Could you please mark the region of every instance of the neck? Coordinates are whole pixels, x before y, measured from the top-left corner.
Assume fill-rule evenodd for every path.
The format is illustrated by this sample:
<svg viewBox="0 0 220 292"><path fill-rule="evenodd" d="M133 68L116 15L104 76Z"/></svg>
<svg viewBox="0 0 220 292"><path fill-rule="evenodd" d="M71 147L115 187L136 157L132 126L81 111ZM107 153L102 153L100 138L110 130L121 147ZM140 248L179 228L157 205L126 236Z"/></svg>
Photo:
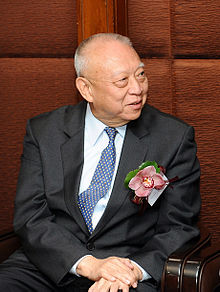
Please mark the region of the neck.
<svg viewBox="0 0 220 292"><path fill-rule="evenodd" d="M114 128L120 127L125 125L130 121L122 121L118 120L117 122L117 120L107 119L103 116L103 118L101 115L101 117L96 114L94 110L93 105L90 103L89 103L91 111L94 117L100 121L104 124L109 127Z"/></svg>

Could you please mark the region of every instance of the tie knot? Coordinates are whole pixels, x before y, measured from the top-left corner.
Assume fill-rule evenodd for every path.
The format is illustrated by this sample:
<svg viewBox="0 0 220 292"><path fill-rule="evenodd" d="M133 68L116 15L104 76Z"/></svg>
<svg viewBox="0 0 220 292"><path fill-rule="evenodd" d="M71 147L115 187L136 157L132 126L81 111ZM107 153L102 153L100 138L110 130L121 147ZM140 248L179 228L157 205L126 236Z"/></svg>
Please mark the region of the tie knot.
<svg viewBox="0 0 220 292"><path fill-rule="evenodd" d="M108 135L110 141L114 141L115 137L117 133L117 130L115 128L107 127L104 129Z"/></svg>

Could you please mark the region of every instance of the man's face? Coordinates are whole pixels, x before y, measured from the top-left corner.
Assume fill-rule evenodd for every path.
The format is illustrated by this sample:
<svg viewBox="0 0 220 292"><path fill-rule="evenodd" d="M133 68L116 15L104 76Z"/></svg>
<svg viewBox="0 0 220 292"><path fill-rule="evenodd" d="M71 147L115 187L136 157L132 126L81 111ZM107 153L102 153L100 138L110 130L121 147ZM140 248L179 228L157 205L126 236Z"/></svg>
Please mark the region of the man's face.
<svg viewBox="0 0 220 292"><path fill-rule="evenodd" d="M92 112L97 118L107 125L113 127L118 127L138 118L145 103L147 98L148 82L144 70L143 64L135 51L130 47L117 41L108 41L110 42L96 44L90 51L88 70L86 70L85 77L88 81L88 85L90 88L90 100L89 100Z"/></svg>

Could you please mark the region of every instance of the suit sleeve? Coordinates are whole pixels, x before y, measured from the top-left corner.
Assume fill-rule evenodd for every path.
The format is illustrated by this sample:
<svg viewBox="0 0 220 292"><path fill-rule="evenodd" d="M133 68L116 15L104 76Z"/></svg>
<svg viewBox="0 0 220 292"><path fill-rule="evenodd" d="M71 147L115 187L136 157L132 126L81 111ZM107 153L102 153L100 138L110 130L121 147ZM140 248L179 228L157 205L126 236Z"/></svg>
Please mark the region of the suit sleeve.
<svg viewBox="0 0 220 292"><path fill-rule="evenodd" d="M159 283L161 278L163 267L168 255L175 251L175 250L194 237L198 236L199 232L196 226L196 223L200 209L200 192L199 188L200 168L198 160L196 156L196 145L194 139L194 131L192 127L188 127L183 136L181 143L178 148L178 150L168 164L166 175L168 178L179 177L178 181L172 184L172 187L168 187L162 196L159 206L159 214L154 234L144 247L134 254L130 254L130 258L139 264Z"/></svg>
<svg viewBox="0 0 220 292"><path fill-rule="evenodd" d="M42 272L58 285L72 280L75 276L69 274L70 269L77 260L89 252L79 242L76 236L67 229L56 222L56 218L52 209L48 207L48 202L45 193L45 175L42 162L42 153L40 152L38 143L33 134L30 123L27 124L27 131L24 142L23 154L21 158L21 167L18 182L15 203L14 224L14 228L20 239L26 255L33 264Z"/></svg>

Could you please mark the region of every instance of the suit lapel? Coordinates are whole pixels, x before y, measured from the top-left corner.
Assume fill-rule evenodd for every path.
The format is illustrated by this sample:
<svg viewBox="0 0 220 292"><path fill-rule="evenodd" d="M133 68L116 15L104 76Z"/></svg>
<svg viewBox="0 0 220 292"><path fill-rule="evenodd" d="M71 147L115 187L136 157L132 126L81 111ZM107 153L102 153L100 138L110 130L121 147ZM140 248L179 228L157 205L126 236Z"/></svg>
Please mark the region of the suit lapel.
<svg viewBox="0 0 220 292"><path fill-rule="evenodd" d="M125 139L121 155L119 166L111 196L109 200L108 204L102 217L92 235L93 237L101 230L106 226L106 225L116 213L119 209L128 195L129 191L124 185L124 180L128 172L137 168L146 158L147 153L148 149L149 133L147 129L142 122L142 118L134 122L133 122L128 125Z"/></svg>
<svg viewBox="0 0 220 292"><path fill-rule="evenodd" d="M77 204L77 199L79 188L83 164L84 132L84 124L85 118L86 104L87 103L83 102L74 107L72 112L68 116L65 123L65 127L64 131L67 135L67 139L65 143L61 146L62 164L63 162L64 180L65 201L69 211L77 223L83 231L89 233L85 223Z"/></svg>

